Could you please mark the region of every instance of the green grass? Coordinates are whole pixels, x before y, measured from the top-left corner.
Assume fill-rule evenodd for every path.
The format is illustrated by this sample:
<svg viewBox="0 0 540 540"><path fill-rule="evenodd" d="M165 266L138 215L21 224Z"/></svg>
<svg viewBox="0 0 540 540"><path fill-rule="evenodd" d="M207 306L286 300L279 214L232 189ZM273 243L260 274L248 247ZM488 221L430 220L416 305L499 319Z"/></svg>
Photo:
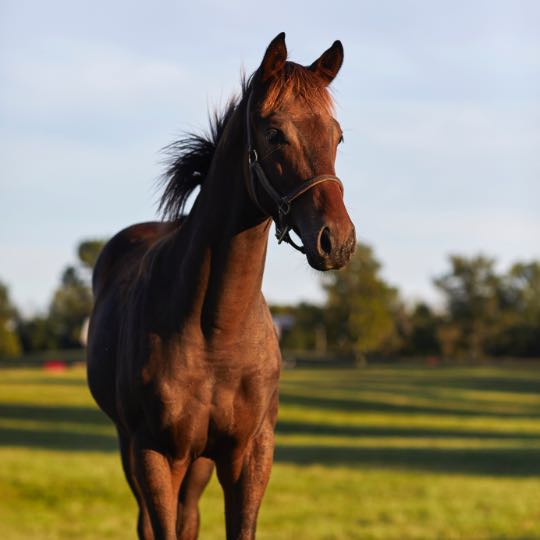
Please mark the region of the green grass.
<svg viewBox="0 0 540 540"><path fill-rule="evenodd" d="M275 466L259 520L258 539L331 540L370 539L393 540L465 539L469 540L500 539L531 540L540 538L540 367L531 366L414 368L408 367L372 367L356 370L296 370L283 373ZM135 506L121 471L113 427L95 407L86 388L83 368L76 368L63 373L47 373L36 369L0 371L0 539L134 539ZM224 539L222 497L215 477L203 498L201 539Z"/></svg>

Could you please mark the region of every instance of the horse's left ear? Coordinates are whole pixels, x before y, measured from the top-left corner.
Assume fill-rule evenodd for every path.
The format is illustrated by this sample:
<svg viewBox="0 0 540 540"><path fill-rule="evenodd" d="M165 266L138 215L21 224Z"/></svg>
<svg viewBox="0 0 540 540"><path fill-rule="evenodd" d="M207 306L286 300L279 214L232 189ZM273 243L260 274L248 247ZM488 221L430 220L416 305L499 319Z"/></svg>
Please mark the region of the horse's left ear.
<svg viewBox="0 0 540 540"><path fill-rule="evenodd" d="M311 70L317 73L323 80L326 84L330 84L337 74L342 66L344 55L344 51L341 42L338 40L333 43L331 47L322 54L309 68Z"/></svg>
<svg viewBox="0 0 540 540"><path fill-rule="evenodd" d="M262 82L266 82L282 70L287 58L287 50L285 42L285 33L282 32L276 36L269 45L267 49L259 70L261 74Z"/></svg>

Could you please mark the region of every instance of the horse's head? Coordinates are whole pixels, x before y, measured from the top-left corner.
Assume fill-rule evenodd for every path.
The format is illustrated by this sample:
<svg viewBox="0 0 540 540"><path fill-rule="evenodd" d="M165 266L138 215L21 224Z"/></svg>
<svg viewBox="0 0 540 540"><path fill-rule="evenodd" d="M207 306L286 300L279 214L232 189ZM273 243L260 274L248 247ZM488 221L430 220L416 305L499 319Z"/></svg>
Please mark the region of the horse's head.
<svg viewBox="0 0 540 540"><path fill-rule="evenodd" d="M344 205L342 184L335 175L336 148L343 139L341 127L333 115L333 102L327 88L340 69L343 59L343 48L338 40L314 62L308 67L286 61L287 55L284 32L271 42L252 82L247 107L248 148L250 167L250 194L260 208L270 213L276 222L277 234L287 240L288 229L292 228L302 240L309 264L319 270L340 268L348 262L355 246L355 229Z"/></svg>

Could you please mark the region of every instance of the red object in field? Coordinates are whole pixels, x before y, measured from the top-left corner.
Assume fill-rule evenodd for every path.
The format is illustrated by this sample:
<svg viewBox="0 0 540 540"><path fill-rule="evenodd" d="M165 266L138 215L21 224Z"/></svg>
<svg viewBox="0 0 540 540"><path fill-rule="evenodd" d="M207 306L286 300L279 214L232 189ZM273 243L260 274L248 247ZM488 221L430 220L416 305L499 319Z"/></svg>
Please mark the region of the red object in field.
<svg viewBox="0 0 540 540"><path fill-rule="evenodd" d="M431 356L426 359L427 366L433 367L437 366L439 362L439 358L435 356Z"/></svg>
<svg viewBox="0 0 540 540"><path fill-rule="evenodd" d="M54 372L60 372L65 371L67 366L65 362L61 360L49 360L51 361L47 361L43 364L43 368L45 371Z"/></svg>

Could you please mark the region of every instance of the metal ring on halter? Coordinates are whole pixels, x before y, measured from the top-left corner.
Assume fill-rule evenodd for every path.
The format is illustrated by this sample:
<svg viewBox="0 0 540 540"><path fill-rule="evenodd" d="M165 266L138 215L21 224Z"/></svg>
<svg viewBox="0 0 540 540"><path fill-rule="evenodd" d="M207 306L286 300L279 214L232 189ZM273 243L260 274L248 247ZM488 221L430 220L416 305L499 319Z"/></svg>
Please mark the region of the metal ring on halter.
<svg viewBox="0 0 540 540"><path fill-rule="evenodd" d="M288 215L291 209L291 204L286 200L282 200L281 202L280 200L278 207L278 211L280 214L284 216Z"/></svg>
<svg viewBox="0 0 540 540"><path fill-rule="evenodd" d="M256 149L252 148L251 147L248 151L248 161L250 165L258 161L258 155Z"/></svg>

